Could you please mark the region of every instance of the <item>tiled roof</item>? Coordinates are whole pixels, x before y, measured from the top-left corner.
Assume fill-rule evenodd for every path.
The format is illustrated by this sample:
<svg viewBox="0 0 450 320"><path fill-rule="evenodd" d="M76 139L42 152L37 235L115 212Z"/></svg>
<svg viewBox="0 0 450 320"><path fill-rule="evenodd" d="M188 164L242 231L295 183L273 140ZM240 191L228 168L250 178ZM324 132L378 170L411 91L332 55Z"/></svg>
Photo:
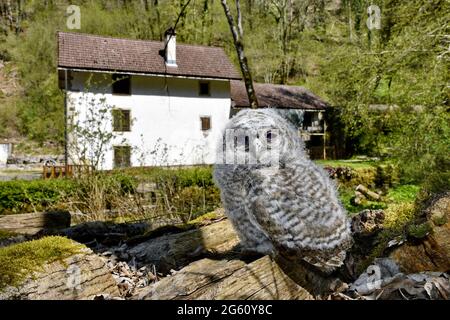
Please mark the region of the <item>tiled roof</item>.
<svg viewBox="0 0 450 320"><path fill-rule="evenodd" d="M96 70L153 74L165 74L179 76L201 77L231 79L241 79L240 75L222 48L214 47L191 45L177 44L177 67L165 66L164 58L160 53L164 48L164 42L124 39L75 33L58 32L58 67L63 68Z"/></svg>
<svg viewBox="0 0 450 320"><path fill-rule="evenodd" d="M264 108L270 107L281 108L303 109L314 110L321 110L329 107L329 105L311 92L303 87L297 86L280 85L270 84L254 83L254 86L257 96L259 107ZM250 106L244 82L233 80L231 83L231 97L233 106L239 108L245 108Z"/></svg>

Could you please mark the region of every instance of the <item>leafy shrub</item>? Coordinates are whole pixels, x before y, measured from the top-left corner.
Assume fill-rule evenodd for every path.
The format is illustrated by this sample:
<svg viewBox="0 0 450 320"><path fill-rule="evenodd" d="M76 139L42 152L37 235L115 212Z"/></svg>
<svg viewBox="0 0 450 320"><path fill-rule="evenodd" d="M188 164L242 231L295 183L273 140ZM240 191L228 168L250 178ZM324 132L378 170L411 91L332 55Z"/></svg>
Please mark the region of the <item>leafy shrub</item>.
<svg viewBox="0 0 450 320"><path fill-rule="evenodd" d="M56 204L75 190L76 184L74 180L64 179L56 179L54 180L15 181L1 182L0 185L0 214L10 214L43 210L44 209Z"/></svg>
<svg viewBox="0 0 450 320"><path fill-rule="evenodd" d="M392 164L381 164L376 167L376 174L375 183L377 187L382 187L386 189L390 187L392 187L398 184L399 182L399 175L398 168Z"/></svg>
<svg viewBox="0 0 450 320"><path fill-rule="evenodd" d="M135 168L125 169L120 172L134 176L140 181L144 182L165 183L169 183L177 187L184 187L197 186L202 187L213 186L214 184L212 176L212 167L206 166L202 167L182 168L171 169L173 168Z"/></svg>

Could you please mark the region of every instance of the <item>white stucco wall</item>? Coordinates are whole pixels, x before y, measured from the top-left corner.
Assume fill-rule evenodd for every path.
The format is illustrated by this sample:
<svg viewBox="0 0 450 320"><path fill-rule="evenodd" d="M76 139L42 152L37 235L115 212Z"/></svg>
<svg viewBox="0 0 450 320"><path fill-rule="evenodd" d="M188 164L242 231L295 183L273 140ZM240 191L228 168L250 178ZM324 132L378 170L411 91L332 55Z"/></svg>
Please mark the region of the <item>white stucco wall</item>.
<svg viewBox="0 0 450 320"><path fill-rule="evenodd" d="M69 129L71 125L71 118L77 119L81 121L86 118L86 111L89 107L88 101L93 98L98 102L103 98L105 102L104 106L130 110L132 119L131 132L114 133L114 139L105 147L104 161L99 168L108 170L113 168L113 146L126 145L133 147L131 160L132 166L194 165L199 164L212 164L215 160L215 147L219 137L230 115L230 92L229 81L215 80L210 81L210 96L199 96L198 89L199 80L193 79L146 76L132 76L131 83L131 95L112 95L110 86L104 85L94 93L85 89L85 84L88 74L74 73L72 82L68 97ZM201 116L207 116L211 118L211 129L206 132L201 130ZM112 121L109 117L102 126L104 131L112 132ZM70 157L72 163L79 162L72 147ZM73 135L69 135L69 145L75 145ZM97 79L101 75L96 75L93 79ZM106 79L110 79L110 75L106 75Z"/></svg>

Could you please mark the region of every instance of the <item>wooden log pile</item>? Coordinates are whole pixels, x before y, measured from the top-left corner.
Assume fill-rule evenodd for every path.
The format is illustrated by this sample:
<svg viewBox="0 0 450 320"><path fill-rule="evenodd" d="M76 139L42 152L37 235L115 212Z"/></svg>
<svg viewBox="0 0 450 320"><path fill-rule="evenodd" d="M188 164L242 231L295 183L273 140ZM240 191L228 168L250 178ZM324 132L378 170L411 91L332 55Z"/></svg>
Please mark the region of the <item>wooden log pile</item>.
<svg viewBox="0 0 450 320"><path fill-rule="evenodd" d="M136 299L153 300L226 300L230 299L249 300L262 300L266 299L285 300L293 299L300 300L312 300L313 296L296 283L284 273L274 260L266 256L248 264L239 260L218 260L204 259L196 261L181 270L149 287L142 290L135 296Z"/></svg>

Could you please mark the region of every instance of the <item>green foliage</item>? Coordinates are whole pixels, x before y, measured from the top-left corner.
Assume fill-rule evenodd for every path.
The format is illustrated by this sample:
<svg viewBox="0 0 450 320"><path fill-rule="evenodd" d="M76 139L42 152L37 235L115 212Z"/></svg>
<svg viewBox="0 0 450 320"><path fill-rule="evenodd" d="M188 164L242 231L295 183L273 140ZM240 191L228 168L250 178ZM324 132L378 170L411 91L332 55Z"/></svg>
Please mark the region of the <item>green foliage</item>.
<svg viewBox="0 0 450 320"><path fill-rule="evenodd" d="M410 225L408 228L408 235L417 239L421 239L425 237L432 232L432 226L429 221L424 223L416 225Z"/></svg>
<svg viewBox="0 0 450 320"><path fill-rule="evenodd" d="M150 168L132 168L122 169L119 171L134 176L138 179L144 182L165 183L169 183L173 185L173 187L179 187L200 186L198 187L214 186L212 175L212 167L206 166L200 166L202 167L182 168L177 168L175 169L158 167Z"/></svg>
<svg viewBox="0 0 450 320"><path fill-rule="evenodd" d="M62 260L80 252L85 247L80 244L75 243L67 238L59 237L45 237L40 239L12 245L4 248L0 248L0 291L9 286L17 286L29 276L34 272L41 271L44 264Z"/></svg>
<svg viewBox="0 0 450 320"><path fill-rule="evenodd" d="M402 202L412 202L415 200L420 189L420 187L416 185L400 185L388 191L387 198L391 201L399 203Z"/></svg>
<svg viewBox="0 0 450 320"><path fill-rule="evenodd" d="M40 211L50 207L56 204L74 191L76 185L74 180L62 179L60 180L45 180L23 181L16 181L0 182L0 214L5 214Z"/></svg>
<svg viewBox="0 0 450 320"><path fill-rule="evenodd" d="M412 111L399 114L396 120L395 128L392 132L392 139L390 143L392 146L392 155L397 161L399 166L402 170L402 179L408 181L423 181L431 175L439 175L433 179L438 180L439 176L445 178L450 176L450 153L448 152L450 147L450 112L443 107L434 106L419 112ZM449 184L450 179L447 179L447 189ZM437 180L435 184L439 184Z"/></svg>

